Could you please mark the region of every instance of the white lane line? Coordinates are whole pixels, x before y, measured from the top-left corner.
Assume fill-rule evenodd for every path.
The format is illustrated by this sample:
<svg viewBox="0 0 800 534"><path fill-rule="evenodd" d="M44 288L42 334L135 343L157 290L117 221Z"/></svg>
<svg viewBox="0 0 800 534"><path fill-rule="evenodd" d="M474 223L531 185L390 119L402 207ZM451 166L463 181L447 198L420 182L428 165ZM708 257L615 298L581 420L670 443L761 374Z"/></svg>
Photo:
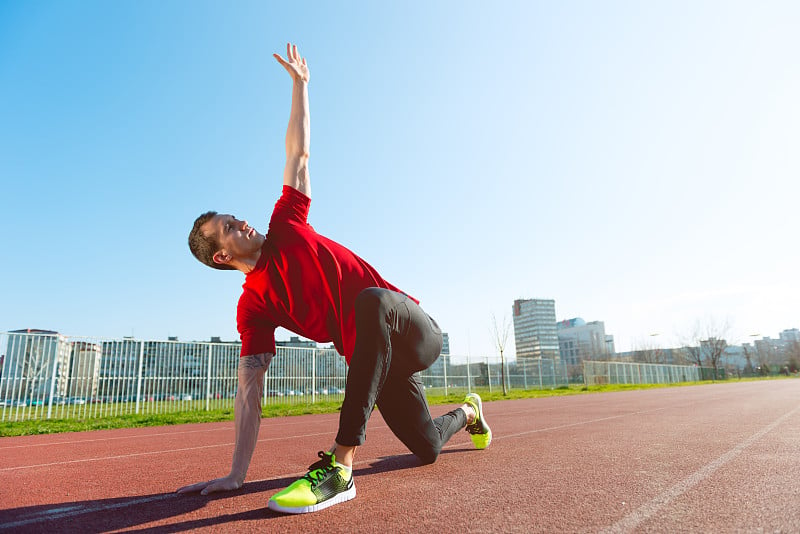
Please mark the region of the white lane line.
<svg viewBox="0 0 800 534"><path fill-rule="evenodd" d="M39 512L30 517L6 523L0 523L0 530L5 529L18 528L41 522L68 518L86 514L105 511L112 510L174 498L178 494L163 494L141 498L134 498L121 502L110 504L98 504L85 506L80 504L73 506L56 508Z"/></svg>
<svg viewBox="0 0 800 534"><path fill-rule="evenodd" d="M0 446L0 451L11 449L37 447L44 447L54 445L67 445L109 441L147 438L165 436L179 436L185 434L218 432L231 430L234 425L233 421L222 421L217 423L207 423L212 424L223 423L223 426L210 429L189 430L140 434L84 439L79 439L53 442L35 443L19 445ZM541 413L541 410L517 410L493 414L492 418L503 418L521 415ZM280 422L269 423L272 428L307 425L307 422L291 421L284 421ZM322 419L334 419L338 420L339 414L316 414ZM573 406L573 408L584 408L588 406L594 407L595 403L584 403ZM460 405L441 405L447 408L455 408ZM546 412L555 411L558 408L546 408ZM262 421L273 421L273 418L266 418ZM543 430L535 430L539 432Z"/></svg>
<svg viewBox="0 0 800 534"><path fill-rule="evenodd" d="M76 445L101 441L111 441L125 439L134 439L155 437L162 436L179 436L185 434L194 434L202 432L217 432L233 429L233 421L220 421L213 423L200 423L203 424L223 424L216 428L208 428L196 430L177 430L170 432L152 432L148 434L133 434L125 436L115 436L99 438L81 439L77 439L65 441L58 441L39 443L33 443L22 445L10 445L6 447L0 447L0 451L8 449L26 449L30 447L46 447L52 445ZM262 419L262 424L270 424L270 428L275 428L289 426L308 425L308 422L297 422L265 423L265 421L271 421L274 419L267 417ZM334 419L338 420L339 414L337 413L326 419ZM22 437L31 437L29 436L19 436ZM329 415L327 414L318 414L321 415Z"/></svg>
<svg viewBox="0 0 800 534"><path fill-rule="evenodd" d="M232 442L175 449L166 449L162 450L91 458L11 467L0 468L0 472L5 472L25 469L91 462L161 454L233 446ZM532 434L591 424L616 419L671 409L675 407L662 407L657 409L633 412L561 425L493 437L495 441ZM309 437L331 434L333 431L261 439L257 442L266 442ZM387 425L370 426L370 430L388 429ZM463 446L463 444L450 442L444 449Z"/></svg>
<svg viewBox="0 0 800 534"><path fill-rule="evenodd" d="M56 462L18 466L14 467L0 468L0 472L4 472L35 468L99 461L163 454L167 454L179 452L233 446L235 442L228 442L209 445L172 449L135 453L120 455L98 457L74 460L68 460ZM306 434L291 436L291 438L283 437L267 438L258 440L259 443L263 442L278 441L287 439L313 437L323 435L331 435L332 431Z"/></svg>
<svg viewBox="0 0 800 534"><path fill-rule="evenodd" d="M66 506L44 510L31 517L8 523L0 523L0 529L15 528L57 519L63 519L91 513L124 508L178 497L180 494L171 493L142 498L135 498L114 504L87 506L80 505ZM507 435L498 436L495 440L520 436L533 433L543 432L584 425L635 415L660 411L674 407L635 412L539 429ZM2 471L83 462L147 455L202 449L216 447L233 446L234 442L213 445L126 455L60 462L14 468L0 469ZM776 426L784 419L798 411L800 406L746 441L748 445ZM297 472L279 475L265 479L248 481L253 484L277 479L303 476L304 472ZM356 461L354 465L362 465L377 461L381 458L375 458ZM288 439L284 436L259 440L259 442L274 441ZM323 432L314 434L291 436L296 438L329 434L331 432ZM443 448L461 447L464 443L450 443ZM388 428L384 424L378 428ZM610 529L608 532L621 532Z"/></svg>
<svg viewBox="0 0 800 534"><path fill-rule="evenodd" d="M581 426L617 419L633 416L657 412L667 410L674 410L674 406L664 407L621 414L588 420L536 429L510 434L503 434L496 437L493 436L493 441L523 436L536 433L539 433L568 428Z"/></svg>
<svg viewBox="0 0 800 534"><path fill-rule="evenodd" d="M38 447L56 445L67 445L120 440L124 440L164 436L179 436L185 434L202 433L215 432L223 430L230 430L234 427L232 421L229 425L218 428L210 429L190 430L170 432L153 433L143 434L136 434L124 436L120 436L97 438L72 440L68 441L49 442L19 445L15 445L4 447L0 447L0 450L4 450L22 448Z"/></svg>
<svg viewBox="0 0 800 534"><path fill-rule="evenodd" d="M234 421L223 421L209 424L224 424L216 428L192 430L178 430L170 432L149 433L86 439L79 439L64 441L37 443L20 445L0 446L0 450L20 448L39 447L54 445L66 445L119 440L135 439L162 436L179 436L184 434L203 433L226 431L233 429L234 425ZM270 424L271 428L302 425L307 425L307 422L282 422L278 423ZM273 418L263 418L262 425L266 421L271 421ZM332 414L331 420L335 417L338 421L338 414ZM318 414L321 415L329 415L327 414Z"/></svg>
<svg viewBox="0 0 800 534"><path fill-rule="evenodd" d="M694 486L708 478L720 468L738 456L746 449L800 410L800 406L798 406L740 443L729 451L679 482L635 510L610 527L600 532L604 534L613 534L630 532L676 498L685 493Z"/></svg>
<svg viewBox="0 0 800 534"><path fill-rule="evenodd" d="M12 528L17 528L37 523L59 519L64 519L92 513L118 509L175 498L180 498L184 496L175 492L141 498L135 498L112 504L104 504L86 505L78 504L62 506L37 512L30 516L19 520L7 523L0 523L0 530ZM293 478L303 476L307 471L302 471L277 475L264 479L248 481L248 484L255 484L288 478ZM355 461L354 467L379 461L380 457Z"/></svg>

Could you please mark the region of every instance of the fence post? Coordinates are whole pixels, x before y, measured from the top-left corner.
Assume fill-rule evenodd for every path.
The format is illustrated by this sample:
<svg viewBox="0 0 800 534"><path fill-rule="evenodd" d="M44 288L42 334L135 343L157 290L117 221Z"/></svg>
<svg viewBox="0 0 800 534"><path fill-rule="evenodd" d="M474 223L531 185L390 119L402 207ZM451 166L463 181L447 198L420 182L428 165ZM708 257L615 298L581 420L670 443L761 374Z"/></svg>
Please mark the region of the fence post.
<svg viewBox="0 0 800 534"><path fill-rule="evenodd" d="M447 363L448 365L447 356L449 355L444 354L442 356L443 360L443 364L444 386L444 390L445 398L448 394L448 390L447 371Z"/></svg>
<svg viewBox="0 0 800 534"><path fill-rule="evenodd" d="M212 360L211 361L212 351L212 344L209 342L207 354L208 356L207 374L206 397L205 406L205 410L208 411L210 410L211 384Z"/></svg>
<svg viewBox="0 0 800 534"><path fill-rule="evenodd" d="M517 359L517 364L518 368L521 364L523 372L523 378L524 390L528 389L526 367L528 366L526 365L524 359L521 363L519 359Z"/></svg>
<svg viewBox="0 0 800 534"><path fill-rule="evenodd" d="M50 387L49 390L49 397L48 406L47 419L51 418L52 409L53 397L57 376L58 365L60 356L61 344L56 336L56 348L54 358L53 368Z"/></svg>
<svg viewBox="0 0 800 534"><path fill-rule="evenodd" d="M140 341L139 362L138 368L137 383L137 389L136 404L135 413L139 415L140 409L141 394L142 382L143 356L144 354L144 341Z"/></svg>
<svg viewBox="0 0 800 534"><path fill-rule="evenodd" d="M317 348L311 350L312 356L312 404L316 403L316 392L317 394L316 385L316 366Z"/></svg>
<svg viewBox="0 0 800 534"><path fill-rule="evenodd" d="M468 393L471 393L471 386L470 365L470 357L468 353L466 360L467 364L466 368L467 370L467 387Z"/></svg>
<svg viewBox="0 0 800 534"><path fill-rule="evenodd" d="M538 368L539 382L540 388L538 389L543 390L542 371L541 362L541 358L538 358L537 360Z"/></svg>
<svg viewBox="0 0 800 534"><path fill-rule="evenodd" d="M486 357L487 369L487 375L489 390L490 394L492 392L491 371L488 354Z"/></svg>

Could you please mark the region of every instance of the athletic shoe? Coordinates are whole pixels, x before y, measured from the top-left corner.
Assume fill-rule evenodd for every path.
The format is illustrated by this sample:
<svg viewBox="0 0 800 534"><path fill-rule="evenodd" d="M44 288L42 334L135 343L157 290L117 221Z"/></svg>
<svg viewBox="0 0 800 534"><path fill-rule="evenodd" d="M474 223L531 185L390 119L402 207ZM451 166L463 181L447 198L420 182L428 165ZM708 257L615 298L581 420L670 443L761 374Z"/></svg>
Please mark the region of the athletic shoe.
<svg viewBox="0 0 800 534"><path fill-rule="evenodd" d="M475 393L469 393L464 400L464 403L468 404L475 410L476 417L472 424L468 424L465 429L469 433L474 445L478 449L484 449L488 447L492 439L492 433L490 428L486 422L482 410L482 402L480 396Z"/></svg>
<svg viewBox="0 0 800 534"><path fill-rule="evenodd" d="M335 463L335 456L332 452L318 452L320 460L309 466L308 473L283 490L274 495L268 502L268 508L279 512L296 514L314 512L354 498L356 493L352 475Z"/></svg>

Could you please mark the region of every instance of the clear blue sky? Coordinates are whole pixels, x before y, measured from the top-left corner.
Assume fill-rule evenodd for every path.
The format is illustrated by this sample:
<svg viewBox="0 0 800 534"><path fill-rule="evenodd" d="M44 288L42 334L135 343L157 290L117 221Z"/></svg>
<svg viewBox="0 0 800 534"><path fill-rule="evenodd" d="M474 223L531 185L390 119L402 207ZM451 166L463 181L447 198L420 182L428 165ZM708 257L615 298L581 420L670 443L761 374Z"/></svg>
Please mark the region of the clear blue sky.
<svg viewBox="0 0 800 534"><path fill-rule="evenodd" d="M554 298L558 319L603 320L619 351L635 347L659 332L662 346L686 336L696 322L730 322L733 343L799 326L800 286L797 282L800 175L800 4L792 1L740 2L265 2L135 1L25 2L0 2L0 169L4 232L0 273L0 330L41 327L73 335L201 340L214 336L236 340L235 309L243 276L209 270L192 258L185 241L194 216L209 209L235 213L263 231L281 186L291 83L271 54L296 41L311 68L312 156L312 225L365 257L389 280L417 297L450 335L453 354L494 353L491 322L509 320L515 298Z"/></svg>

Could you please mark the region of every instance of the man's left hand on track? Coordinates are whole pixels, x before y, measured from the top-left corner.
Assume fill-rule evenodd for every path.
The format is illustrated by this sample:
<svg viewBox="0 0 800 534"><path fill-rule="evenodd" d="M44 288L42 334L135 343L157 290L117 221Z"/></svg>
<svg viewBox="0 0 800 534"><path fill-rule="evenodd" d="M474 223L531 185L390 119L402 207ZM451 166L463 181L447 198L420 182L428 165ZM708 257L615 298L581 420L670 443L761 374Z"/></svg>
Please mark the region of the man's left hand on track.
<svg viewBox="0 0 800 534"><path fill-rule="evenodd" d="M227 491L239 489L242 485L242 482L228 475L228 476L208 481L196 483L191 485L185 486L177 490L176 493L187 493L199 491L201 495L207 495L210 493L221 491Z"/></svg>

